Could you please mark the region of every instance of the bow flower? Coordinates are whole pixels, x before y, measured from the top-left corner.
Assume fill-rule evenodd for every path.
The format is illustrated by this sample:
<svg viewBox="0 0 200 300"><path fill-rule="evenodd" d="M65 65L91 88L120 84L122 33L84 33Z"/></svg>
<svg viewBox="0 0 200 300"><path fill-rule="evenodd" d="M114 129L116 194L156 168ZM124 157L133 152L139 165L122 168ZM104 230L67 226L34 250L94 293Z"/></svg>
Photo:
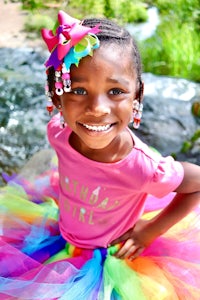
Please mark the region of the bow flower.
<svg viewBox="0 0 200 300"><path fill-rule="evenodd" d="M64 59L65 64L68 70L73 62L77 65L82 57L89 55L92 55L92 50L99 47L99 41L95 34L99 31L98 26L91 28L81 25L81 22L77 19L71 17L63 11L59 11L58 16L58 21L60 25L56 28L55 36L52 30L42 29L41 33L44 40L48 48L51 53L49 59L45 62L46 67L53 66L55 70L61 65Z"/></svg>

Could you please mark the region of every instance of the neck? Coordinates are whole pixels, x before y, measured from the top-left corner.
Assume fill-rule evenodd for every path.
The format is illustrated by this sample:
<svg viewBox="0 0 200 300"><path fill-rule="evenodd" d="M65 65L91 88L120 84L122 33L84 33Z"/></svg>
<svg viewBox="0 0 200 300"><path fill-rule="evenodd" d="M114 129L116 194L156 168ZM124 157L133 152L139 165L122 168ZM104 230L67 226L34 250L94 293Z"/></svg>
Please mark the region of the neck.
<svg viewBox="0 0 200 300"><path fill-rule="evenodd" d="M134 145L133 139L130 133L126 128L125 130L121 132L121 134L116 137L108 146L102 149L94 149L90 148L82 141L79 138L76 134L72 132L72 133L69 140L71 146L78 152L89 159L99 162L108 163L113 163L121 160L127 156L131 151Z"/></svg>

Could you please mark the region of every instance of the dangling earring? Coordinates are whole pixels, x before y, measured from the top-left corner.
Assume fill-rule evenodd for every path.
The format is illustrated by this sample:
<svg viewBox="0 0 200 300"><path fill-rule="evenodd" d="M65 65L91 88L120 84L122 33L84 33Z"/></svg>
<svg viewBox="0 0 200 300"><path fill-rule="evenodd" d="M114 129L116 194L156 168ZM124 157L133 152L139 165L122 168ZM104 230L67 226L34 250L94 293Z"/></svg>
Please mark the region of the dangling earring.
<svg viewBox="0 0 200 300"><path fill-rule="evenodd" d="M135 99L133 102L133 128L137 129L139 128L142 116L143 106L143 104L138 101L140 100Z"/></svg>
<svg viewBox="0 0 200 300"><path fill-rule="evenodd" d="M48 111L50 117L52 115L54 108L54 106L52 100L53 92L50 92L49 89L48 81L47 79L45 86L45 94L47 99L46 108L47 112Z"/></svg>
<svg viewBox="0 0 200 300"><path fill-rule="evenodd" d="M143 92L144 86L142 82L141 78L139 78L139 96L137 100L136 98L133 102L133 128L137 129L139 128L142 116L143 108L143 104L141 103L141 99L143 95Z"/></svg>
<svg viewBox="0 0 200 300"><path fill-rule="evenodd" d="M61 110L60 112L60 126L61 128L65 128L65 123L64 118Z"/></svg>
<svg viewBox="0 0 200 300"><path fill-rule="evenodd" d="M60 113L60 126L61 128L65 128L65 123L63 115L61 109L62 107L59 103L58 107L57 107Z"/></svg>

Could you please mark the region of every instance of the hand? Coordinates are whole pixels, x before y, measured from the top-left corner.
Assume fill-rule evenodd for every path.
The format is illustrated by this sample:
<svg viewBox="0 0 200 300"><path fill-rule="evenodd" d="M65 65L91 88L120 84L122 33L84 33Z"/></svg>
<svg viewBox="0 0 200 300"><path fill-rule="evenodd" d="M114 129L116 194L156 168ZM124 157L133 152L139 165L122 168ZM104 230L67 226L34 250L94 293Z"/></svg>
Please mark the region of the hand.
<svg viewBox="0 0 200 300"><path fill-rule="evenodd" d="M150 227L150 221L144 220L139 220L135 225L134 227L129 230L124 234L118 238L113 241L112 241L111 245L115 245L115 244L123 242L123 246L120 249L115 255L116 257L121 259L128 258L132 260L139 256L143 251L157 236L154 236L151 232Z"/></svg>

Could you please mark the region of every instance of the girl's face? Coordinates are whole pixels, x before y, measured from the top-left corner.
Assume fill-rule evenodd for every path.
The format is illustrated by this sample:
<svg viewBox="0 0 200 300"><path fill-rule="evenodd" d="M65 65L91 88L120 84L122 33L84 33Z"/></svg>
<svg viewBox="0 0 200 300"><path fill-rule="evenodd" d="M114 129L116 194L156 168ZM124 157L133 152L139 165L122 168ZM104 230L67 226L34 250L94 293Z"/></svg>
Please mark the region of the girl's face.
<svg viewBox="0 0 200 300"><path fill-rule="evenodd" d="M118 143L121 143L122 139L125 135L126 127L130 121L132 113L132 103L136 96L136 74L133 69L130 54L125 53L122 49L115 48L111 45L102 45L99 49L95 50L92 57L88 56L81 60L77 68L74 64L71 68L72 92L68 93L64 93L60 98L63 116L66 122L73 132L71 136L70 142L73 147L81 153L85 154L95 150L100 153L104 150L108 151L112 149L113 152L117 147Z"/></svg>

